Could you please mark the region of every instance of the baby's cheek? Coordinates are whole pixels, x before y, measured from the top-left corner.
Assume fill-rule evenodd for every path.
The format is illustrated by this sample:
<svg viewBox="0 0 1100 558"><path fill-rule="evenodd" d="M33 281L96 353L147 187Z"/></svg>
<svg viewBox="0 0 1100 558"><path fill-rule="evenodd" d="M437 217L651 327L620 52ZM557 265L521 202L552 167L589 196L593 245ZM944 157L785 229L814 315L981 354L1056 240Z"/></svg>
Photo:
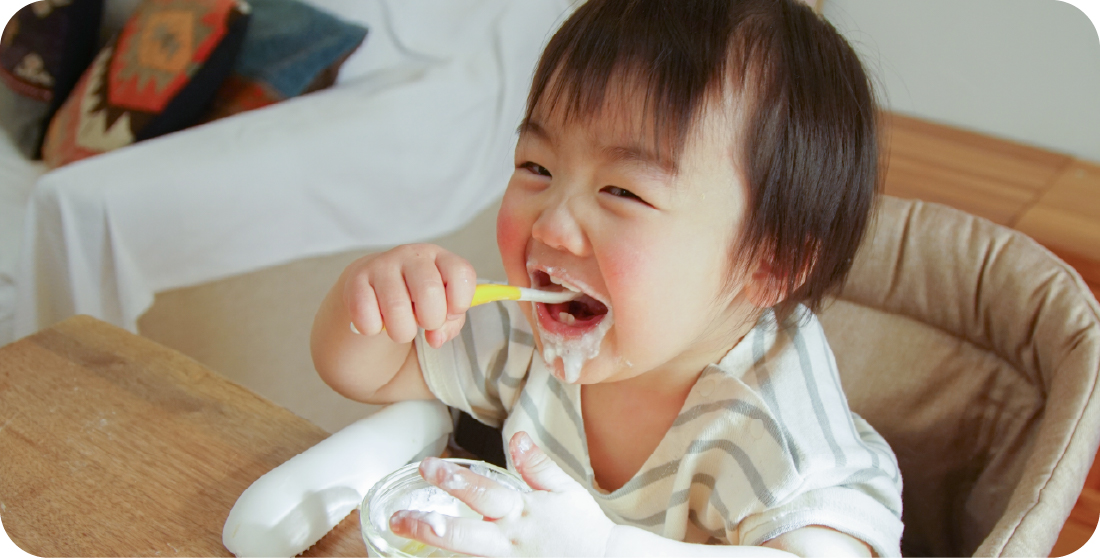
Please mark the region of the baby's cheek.
<svg viewBox="0 0 1100 558"><path fill-rule="evenodd" d="M498 247L503 255L513 250L517 242L518 232L518 224L507 206L502 206L497 216L496 233Z"/></svg>
<svg viewBox="0 0 1100 558"><path fill-rule="evenodd" d="M507 204L503 204L497 216L497 228L496 232L498 246L506 272L508 272L510 281L514 282L518 278L512 277L512 273L522 273L525 277L525 250L528 236L527 229Z"/></svg>
<svg viewBox="0 0 1100 558"><path fill-rule="evenodd" d="M645 279L651 277L649 270L651 256L641 249L632 249L620 246L614 253L604 257L600 263L601 271L605 284L614 297L616 291L625 294L636 289L646 282Z"/></svg>

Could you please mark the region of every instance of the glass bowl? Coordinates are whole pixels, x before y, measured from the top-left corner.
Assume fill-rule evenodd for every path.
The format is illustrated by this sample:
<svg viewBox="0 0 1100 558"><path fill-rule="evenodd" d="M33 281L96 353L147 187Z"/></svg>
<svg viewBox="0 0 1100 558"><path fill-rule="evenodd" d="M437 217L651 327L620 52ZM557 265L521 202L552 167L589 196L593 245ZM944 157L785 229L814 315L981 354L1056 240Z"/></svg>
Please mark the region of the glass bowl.
<svg viewBox="0 0 1100 558"><path fill-rule="evenodd" d="M367 493L360 507L361 532L370 556L398 557L452 556L457 554L392 534L389 528L389 518L399 510L410 510L433 511L452 516L482 518L476 512L444 491L428 483L420 476L417 462L405 465L378 481ZM483 461L447 457L448 462L464 467L489 478L505 486L522 491L530 490L519 476L507 470Z"/></svg>

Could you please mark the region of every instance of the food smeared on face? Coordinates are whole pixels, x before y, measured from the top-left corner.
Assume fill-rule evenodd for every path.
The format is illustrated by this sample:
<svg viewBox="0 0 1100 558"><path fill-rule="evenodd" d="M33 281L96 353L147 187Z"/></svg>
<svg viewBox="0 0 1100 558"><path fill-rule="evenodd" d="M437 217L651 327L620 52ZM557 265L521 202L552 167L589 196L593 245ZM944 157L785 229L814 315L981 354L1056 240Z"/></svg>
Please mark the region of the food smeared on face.
<svg viewBox="0 0 1100 558"><path fill-rule="evenodd" d="M608 305L589 294L582 288L560 277L560 271L554 268L530 269L532 285L539 289L558 292L565 290L582 293L579 297L568 302L555 304L537 303L535 307L538 327L543 344L543 360L552 367L555 359L561 357L564 382L575 383L579 380L584 363L598 356L603 338L613 322L611 310Z"/></svg>

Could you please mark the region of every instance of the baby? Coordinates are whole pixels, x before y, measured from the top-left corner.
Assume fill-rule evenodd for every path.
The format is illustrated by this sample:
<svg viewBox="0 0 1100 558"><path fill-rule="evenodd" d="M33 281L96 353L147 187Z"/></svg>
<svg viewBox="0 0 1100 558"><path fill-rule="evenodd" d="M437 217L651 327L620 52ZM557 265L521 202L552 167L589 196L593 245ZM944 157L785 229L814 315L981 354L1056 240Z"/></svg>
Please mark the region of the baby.
<svg viewBox="0 0 1100 558"><path fill-rule="evenodd" d="M844 281L869 221L877 189L876 109L868 80L854 52L831 26L794 0L592 0L578 8L549 42L537 67L515 152L515 167L498 214L497 241L510 284L579 294L561 304L495 303L469 309L477 277L469 262L434 245L406 245L350 264L322 303L313 327L312 352L317 371L328 384L347 397L373 403L436 398L504 431L510 464L534 490L520 494L436 458L421 462L421 475L488 518L484 521L409 511L393 515L392 531L442 548L475 555L759 555L767 552L826 555L900 555L901 477L887 443L847 406L831 350L813 311Z"/></svg>

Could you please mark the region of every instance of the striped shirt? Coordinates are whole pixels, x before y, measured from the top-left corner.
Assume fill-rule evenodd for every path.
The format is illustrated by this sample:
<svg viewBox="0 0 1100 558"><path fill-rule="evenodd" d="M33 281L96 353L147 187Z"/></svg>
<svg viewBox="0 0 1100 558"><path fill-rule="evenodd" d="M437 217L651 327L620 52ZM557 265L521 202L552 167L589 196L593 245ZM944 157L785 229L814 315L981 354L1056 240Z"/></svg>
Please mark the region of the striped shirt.
<svg viewBox="0 0 1100 558"><path fill-rule="evenodd" d="M883 438L849 409L838 376L834 358L817 318L803 311L801 319L777 328L770 312L717 363L705 368L670 429L634 477L620 488L611 492L598 488L590 463L580 403L580 385L563 384L553 377L535 349L530 327L516 302L481 305L470 310L460 336L434 350L420 337L415 346L428 387L443 403L463 410L490 426L503 427L505 440L523 430L565 471L586 487L610 519L681 541L714 544L759 545L783 533L809 525L823 525L851 535L871 545L879 556L900 556L901 520L901 480L896 458Z"/></svg>

